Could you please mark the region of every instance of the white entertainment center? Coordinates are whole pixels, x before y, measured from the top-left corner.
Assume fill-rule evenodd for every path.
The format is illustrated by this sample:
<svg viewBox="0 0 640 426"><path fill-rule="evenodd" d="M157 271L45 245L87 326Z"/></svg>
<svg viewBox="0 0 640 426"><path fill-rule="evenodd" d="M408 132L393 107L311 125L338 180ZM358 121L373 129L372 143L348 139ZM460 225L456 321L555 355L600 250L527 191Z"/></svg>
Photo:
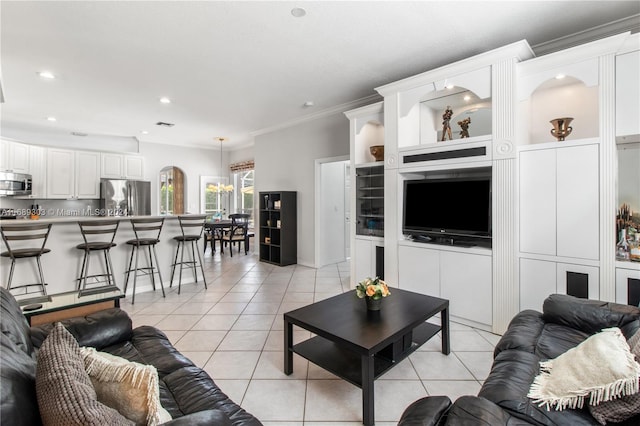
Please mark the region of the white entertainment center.
<svg viewBox="0 0 640 426"><path fill-rule="evenodd" d="M352 231L352 284L375 273L375 249L384 245L384 278L390 285L450 300L451 316L457 321L502 334L512 317L523 308L541 309L542 301L551 293L566 293L585 297L629 303L630 286L640 285L640 263L616 261L616 212L620 202L618 193L640 193L640 182L633 182L636 170L627 170L629 161L617 161L623 146L625 157L640 158L639 94L640 35L624 33L536 58L525 40L377 88L385 101L345 113L351 122L351 179L356 180L356 169L384 165L384 224L383 235L367 236ZM491 244L464 246L417 242L403 233L404 181L468 177L481 175L491 178ZM550 134L552 118L573 117L573 131L562 143ZM368 155L370 145L384 144L384 162L375 162ZM445 112L449 108L453 112L450 122L453 139L443 140ZM364 199L353 186L351 212L356 211ZM464 118L469 118L468 137L461 138ZM447 208L424 201L424 209Z"/></svg>

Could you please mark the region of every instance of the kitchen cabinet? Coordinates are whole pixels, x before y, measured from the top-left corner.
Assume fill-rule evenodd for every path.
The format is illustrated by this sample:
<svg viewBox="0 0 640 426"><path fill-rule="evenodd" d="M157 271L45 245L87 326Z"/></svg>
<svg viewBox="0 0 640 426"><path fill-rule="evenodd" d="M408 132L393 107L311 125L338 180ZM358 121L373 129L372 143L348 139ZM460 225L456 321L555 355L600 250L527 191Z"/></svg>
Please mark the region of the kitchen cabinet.
<svg viewBox="0 0 640 426"><path fill-rule="evenodd" d="M29 173L29 145L21 143L5 140L0 140L0 170L17 173Z"/></svg>
<svg viewBox="0 0 640 426"><path fill-rule="evenodd" d="M640 73L640 50L635 51L616 56L616 136L640 135L640 120L637 119L640 115L640 99L638 95L640 92L640 79L637 78Z"/></svg>
<svg viewBox="0 0 640 426"><path fill-rule="evenodd" d="M100 175L102 178L127 179L144 179L144 161L142 156L110 153L101 153L101 170Z"/></svg>
<svg viewBox="0 0 640 426"><path fill-rule="evenodd" d="M354 264L355 275L354 280L358 282L368 277L372 278L377 277L384 278L384 242L382 238L364 238L358 237L354 239L355 245L355 257L352 261Z"/></svg>
<svg viewBox="0 0 640 426"><path fill-rule="evenodd" d="M46 185L47 175L46 170L47 162L46 158L47 150L43 147L31 145L29 148L29 155L30 173L32 176L32 195L28 198L34 198L41 199L46 197Z"/></svg>
<svg viewBox="0 0 640 426"><path fill-rule="evenodd" d="M79 151L49 148L47 152L47 198L52 199L99 199L100 165L100 156L99 152Z"/></svg>

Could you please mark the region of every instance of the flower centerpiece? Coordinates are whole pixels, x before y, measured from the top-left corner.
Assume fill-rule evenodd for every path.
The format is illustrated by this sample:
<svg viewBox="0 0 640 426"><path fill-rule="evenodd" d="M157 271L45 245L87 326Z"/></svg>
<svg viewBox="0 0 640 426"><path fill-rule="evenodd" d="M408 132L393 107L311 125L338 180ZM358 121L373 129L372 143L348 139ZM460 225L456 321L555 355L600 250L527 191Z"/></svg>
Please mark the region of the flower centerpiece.
<svg viewBox="0 0 640 426"><path fill-rule="evenodd" d="M381 299L388 296L391 294L386 283L378 277L372 278L369 277L359 282L356 286L356 293L357 297L366 299L368 310L379 310Z"/></svg>

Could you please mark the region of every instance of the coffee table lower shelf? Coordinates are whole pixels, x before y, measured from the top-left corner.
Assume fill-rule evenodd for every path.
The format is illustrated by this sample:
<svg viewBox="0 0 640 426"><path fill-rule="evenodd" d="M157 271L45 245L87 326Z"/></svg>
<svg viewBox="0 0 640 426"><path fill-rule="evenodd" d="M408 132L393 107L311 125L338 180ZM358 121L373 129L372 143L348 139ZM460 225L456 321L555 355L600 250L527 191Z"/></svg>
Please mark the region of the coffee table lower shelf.
<svg viewBox="0 0 640 426"><path fill-rule="evenodd" d="M318 335L293 346L292 351L328 371L356 386L362 388L362 362L361 355L324 338ZM392 351L385 348L374 356L374 378L376 379L412 353L441 330L440 326L426 322L412 330L411 345L405 350L391 359L388 355Z"/></svg>

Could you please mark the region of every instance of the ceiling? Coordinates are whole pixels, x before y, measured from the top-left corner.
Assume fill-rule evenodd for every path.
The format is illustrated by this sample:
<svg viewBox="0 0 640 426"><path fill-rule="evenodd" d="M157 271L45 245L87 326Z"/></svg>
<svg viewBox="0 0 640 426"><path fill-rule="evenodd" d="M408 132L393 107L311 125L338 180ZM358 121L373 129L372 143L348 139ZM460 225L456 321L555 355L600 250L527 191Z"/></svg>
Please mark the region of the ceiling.
<svg viewBox="0 0 640 426"><path fill-rule="evenodd" d="M0 1L1 34L1 86L5 101L1 106L1 134L30 131L75 137L72 132L97 136L134 137L146 142L218 148L215 136L227 137L230 150L252 145L254 135L324 113L376 100L376 87L523 39L533 46L640 13L640 1L423 1L415 2L393 1L300 1L296 2L248 1L48 1ZM305 17L295 18L290 11L296 6L306 9ZM48 81L37 74L47 69L57 77ZM174 123L173 127L157 127L156 122ZM170 104L159 103L163 96L172 99Z"/></svg>

